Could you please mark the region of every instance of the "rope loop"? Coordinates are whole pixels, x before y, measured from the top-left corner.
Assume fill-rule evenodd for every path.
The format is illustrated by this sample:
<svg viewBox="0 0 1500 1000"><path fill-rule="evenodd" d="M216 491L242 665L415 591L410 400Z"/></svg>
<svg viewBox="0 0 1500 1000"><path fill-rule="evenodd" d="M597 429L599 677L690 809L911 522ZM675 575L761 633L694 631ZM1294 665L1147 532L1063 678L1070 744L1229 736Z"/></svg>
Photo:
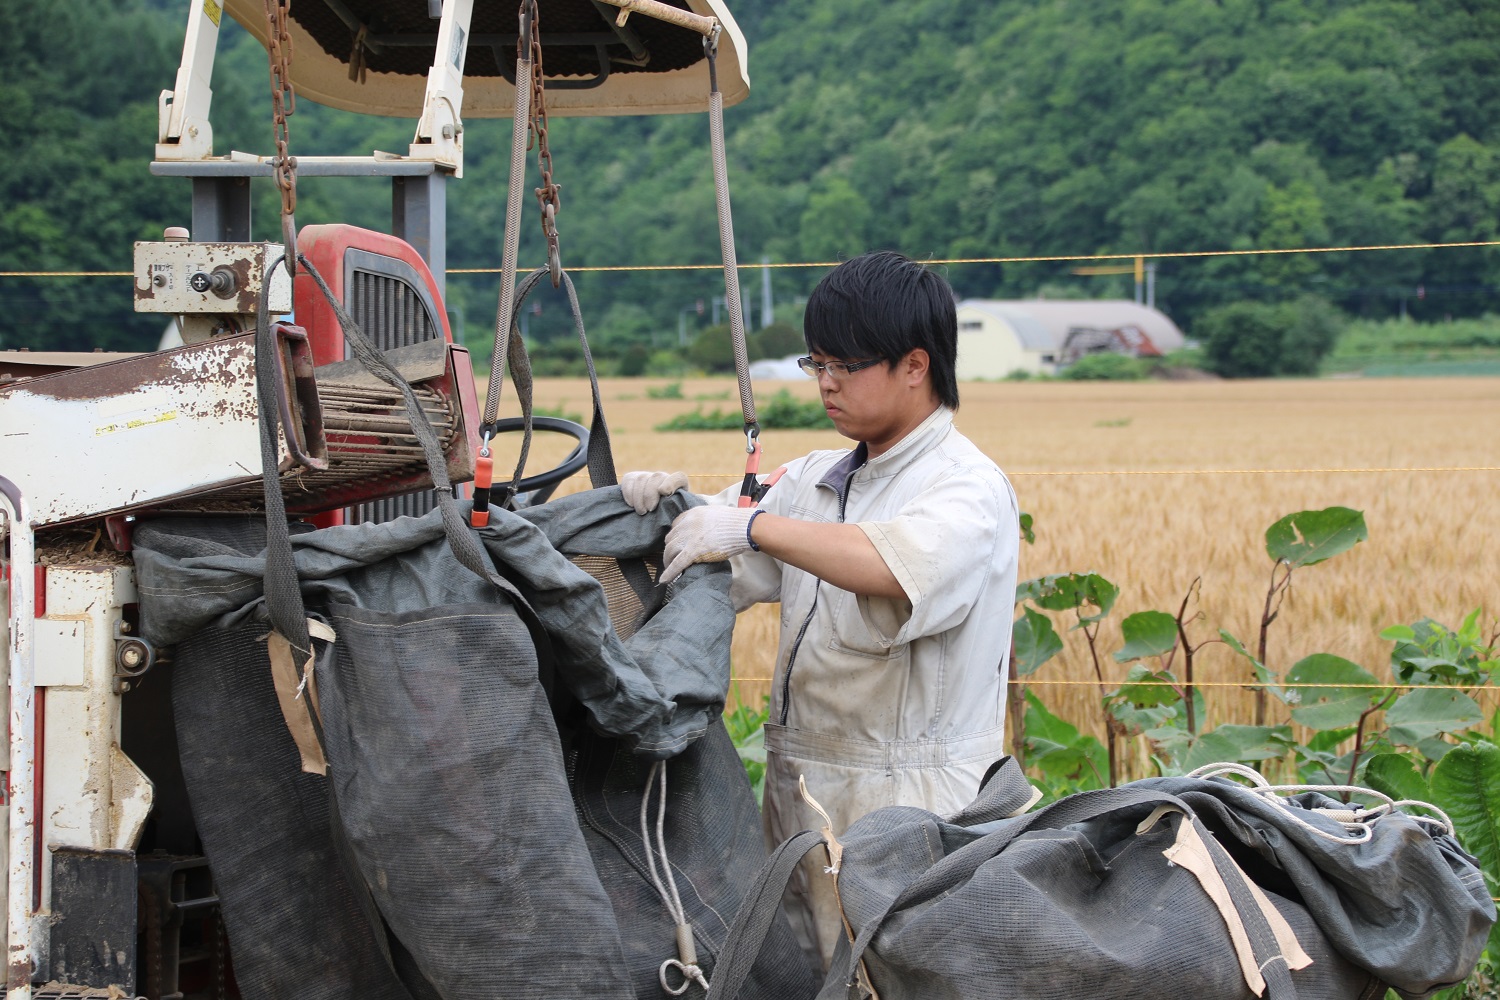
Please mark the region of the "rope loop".
<svg viewBox="0 0 1500 1000"><path fill-rule="evenodd" d="M662 989L671 996L682 996L694 982L698 983L707 994L710 986L701 968L696 964L685 964L677 959L666 959L660 967L658 977ZM683 977L681 982L674 987L668 981L668 969L676 969Z"/></svg>

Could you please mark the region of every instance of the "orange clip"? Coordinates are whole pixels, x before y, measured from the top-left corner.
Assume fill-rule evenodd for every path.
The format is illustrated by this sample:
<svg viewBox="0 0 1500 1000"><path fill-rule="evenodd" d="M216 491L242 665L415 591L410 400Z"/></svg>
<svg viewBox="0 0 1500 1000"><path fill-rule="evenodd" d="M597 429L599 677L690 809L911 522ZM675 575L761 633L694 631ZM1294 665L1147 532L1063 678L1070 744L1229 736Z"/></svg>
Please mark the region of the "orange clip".
<svg viewBox="0 0 1500 1000"><path fill-rule="evenodd" d="M742 484L742 490L737 505L742 508L750 507L755 505L759 485L756 478L758 474L762 451L758 438L754 438L754 447L747 455L745 474Z"/></svg>
<svg viewBox="0 0 1500 1000"><path fill-rule="evenodd" d="M473 496L473 508L471 512L471 526L478 528L487 526L489 519L489 501L492 483L493 461L486 448L482 448L476 459Z"/></svg>

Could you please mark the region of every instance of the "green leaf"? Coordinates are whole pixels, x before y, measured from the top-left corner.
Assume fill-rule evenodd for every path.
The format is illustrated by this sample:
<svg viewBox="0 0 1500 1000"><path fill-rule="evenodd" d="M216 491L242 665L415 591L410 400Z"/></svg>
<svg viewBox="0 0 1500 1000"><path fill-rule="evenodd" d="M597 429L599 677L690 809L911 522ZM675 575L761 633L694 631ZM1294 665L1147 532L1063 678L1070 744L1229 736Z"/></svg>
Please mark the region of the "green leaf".
<svg viewBox="0 0 1500 1000"><path fill-rule="evenodd" d="M1069 745L1079 740L1079 732L1076 727L1050 712L1035 694L1029 690L1024 693L1028 706L1025 718L1025 730L1028 740L1034 738L1053 741L1061 745Z"/></svg>
<svg viewBox="0 0 1500 1000"><path fill-rule="evenodd" d="M1315 565L1351 548L1368 537L1362 512L1342 507L1332 507L1319 511L1302 511L1281 518L1266 531L1267 552L1273 560L1284 561L1294 567Z"/></svg>
<svg viewBox="0 0 1500 1000"><path fill-rule="evenodd" d="M1097 573L1071 574L1056 574L1025 581L1017 587L1017 601L1030 600L1039 607L1048 610L1078 610L1079 623L1076 627L1097 621L1108 615L1118 595L1118 588ZM1096 610L1091 614L1086 614L1084 609L1091 606Z"/></svg>
<svg viewBox="0 0 1500 1000"><path fill-rule="evenodd" d="M1123 663L1148 657L1164 655L1175 647L1178 638L1176 619L1169 614L1158 611L1143 611L1128 616L1121 623L1122 632L1125 643L1124 647L1113 654L1116 661Z"/></svg>
<svg viewBox="0 0 1500 1000"><path fill-rule="evenodd" d="M1478 623L1478 618L1482 609L1477 607L1465 619L1456 633L1460 641L1472 646L1478 644L1481 638Z"/></svg>
<svg viewBox="0 0 1500 1000"><path fill-rule="evenodd" d="M1020 511L1019 520L1021 536L1027 544L1034 544L1036 536L1033 527L1033 516L1029 513Z"/></svg>
<svg viewBox="0 0 1500 1000"><path fill-rule="evenodd" d="M1365 769L1365 782L1372 788L1397 800L1430 801L1431 791L1427 781L1410 758L1404 754L1384 753L1370 757Z"/></svg>
<svg viewBox="0 0 1500 1000"><path fill-rule="evenodd" d="M1389 738L1395 743L1412 746L1424 739L1436 736L1441 733L1462 731L1484 721L1483 712L1473 698L1458 690L1418 688L1403 695L1385 712Z"/></svg>
<svg viewBox="0 0 1500 1000"><path fill-rule="evenodd" d="M1182 762L1183 771L1189 771L1208 764L1238 760L1238 747L1234 741L1215 730L1201 735L1194 740Z"/></svg>
<svg viewBox="0 0 1500 1000"><path fill-rule="evenodd" d="M1147 730L1142 734L1152 743L1159 754L1166 758L1164 770L1173 773L1180 773L1184 770L1179 762L1185 756L1192 744L1194 737L1183 728L1171 726Z"/></svg>
<svg viewBox="0 0 1500 1000"><path fill-rule="evenodd" d="M1416 745L1417 750L1429 761L1436 762L1440 760L1450 752L1455 745L1437 737L1420 740ZM1469 742L1482 742L1482 739L1475 734L1470 733L1462 737Z"/></svg>
<svg viewBox="0 0 1500 1000"><path fill-rule="evenodd" d="M1489 743L1456 746L1434 766L1430 784L1434 804L1446 812L1453 821L1462 846L1478 860L1493 896L1500 885L1500 749Z"/></svg>
<svg viewBox="0 0 1500 1000"><path fill-rule="evenodd" d="M1225 629L1219 628L1219 634L1221 639L1237 654L1249 661L1255 674L1256 680L1282 702L1287 704L1289 696L1284 690L1274 684L1277 675L1262 663L1234 636Z"/></svg>
<svg viewBox="0 0 1500 1000"><path fill-rule="evenodd" d="M1295 745L1290 725L1271 726L1229 725L1218 726L1213 733L1233 747L1233 755L1223 759L1245 762L1280 758L1290 752Z"/></svg>
<svg viewBox="0 0 1500 1000"><path fill-rule="evenodd" d="M1293 666L1286 676L1288 703L1293 705L1291 714L1295 722L1316 730L1327 730L1356 724L1362 714L1386 696L1386 688L1351 686L1377 684L1377 679L1355 663L1331 654L1319 653L1305 658ZM1291 685L1315 685L1300 688Z"/></svg>
<svg viewBox="0 0 1500 1000"><path fill-rule="evenodd" d="M1108 711L1121 722L1129 735L1135 735L1156 729L1171 726L1180 728L1181 718L1177 709L1171 705L1163 705L1138 708L1126 702L1116 701L1108 705Z"/></svg>
<svg viewBox="0 0 1500 1000"><path fill-rule="evenodd" d="M1409 625L1395 625L1382 630L1379 634L1380 638L1389 641L1400 641L1411 642L1415 640L1416 636L1415 630Z"/></svg>
<svg viewBox="0 0 1500 1000"><path fill-rule="evenodd" d="M1113 693L1112 697L1127 702L1137 708L1144 708L1175 704L1182 700L1181 694L1176 690L1177 680L1170 671L1154 672L1143 665L1137 664L1129 670L1125 683Z"/></svg>
<svg viewBox="0 0 1500 1000"><path fill-rule="evenodd" d="M1028 676L1063 650L1063 642L1057 634L1047 616L1025 607L1023 617L1015 622L1013 629L1014 667L1017 676Z"/></svg>
<svg viewBox="0 0 1500 1000"><path fill-rule="evenodd" d="M1356 731L1355 727L1333 729L1315 733L1308 743L1306 749L1313 752L1326 752L1336 750L1339 744L1355 736Z"/></svg>

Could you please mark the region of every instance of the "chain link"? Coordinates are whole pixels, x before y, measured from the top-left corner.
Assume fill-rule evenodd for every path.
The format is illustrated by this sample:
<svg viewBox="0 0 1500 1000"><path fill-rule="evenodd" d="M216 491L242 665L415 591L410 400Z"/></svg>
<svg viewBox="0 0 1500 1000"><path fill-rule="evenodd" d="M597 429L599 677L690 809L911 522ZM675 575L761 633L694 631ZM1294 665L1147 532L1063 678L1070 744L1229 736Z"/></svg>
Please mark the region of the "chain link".
<svg viewBox="0 0 1500 1000"><path fill-rule="evenodd" d="M289 135L288 119L295 111L295 97L290 74L293 45L290 29L289 9L291 0L264 0L268 26L268 50L276 155L273 161L274 178L281 195L283 240L285 245L287 269L292 272L295 259L296 159L288 153Z"/></svg>
<svg viewBox="0 0 1500 1000"><path fill-rule="evenodd" d="M545 103L543 52L539 22L539 6L537 0L530 0L531 36L532 89L531 118L527 126L532 138L527 147L536 146L543 185L534 190L539 204L542 229L547 242L549 271L553 286L558 287L561 280L561 267L556 217L560 207L560 186L553 180L552 159L548 143L548 119Z"/></svg>

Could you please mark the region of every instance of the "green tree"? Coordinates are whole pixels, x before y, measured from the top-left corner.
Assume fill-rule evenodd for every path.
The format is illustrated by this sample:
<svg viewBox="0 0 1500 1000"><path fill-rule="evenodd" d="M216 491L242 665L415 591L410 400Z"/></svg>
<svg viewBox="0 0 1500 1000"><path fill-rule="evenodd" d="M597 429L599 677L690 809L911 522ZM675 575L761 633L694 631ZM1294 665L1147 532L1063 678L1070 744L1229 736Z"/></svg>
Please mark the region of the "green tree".
<svg viewBox="0 0 1500 1000"><path fill-rule="evenodd" d="M748 336L747 348L751 359L766 358L780 359L795 354L800 355L807 349L802 335L790 323L776 322Z"/></svg>
<svg viewBox="0 0 1500 1000"><path fill-rule="evenodd" d="M734 359L732 339L728 323L706 328L698 334L689 346L687 351L688 361L708 372L725 372L734 370Z"/></svg>
<svg viewBox="0 0 1500 1000"><path fill-rule="evenodd" d="M830 261L856 256L866 250L872 211L864 199L844 177L832 177L821 191L811 196L799 224L801 250L807 260Z"/></svg>
<svg viewBox="0 0 1500 1000"><path fill-rule="evenodd" d="M1255 302L1239 302L1207 311L1193 329L1203 343L1211 369L1229 377L1257 377L1313 374L1321 360L1332 348L1345 321L1343 314L1324 299L1313 295L1304 295L1290 302L1277 305Z"/></svg>
<svg viewBox="0 0 1500 1000"><path fill-rule="evenodd" d="M1276 306L1255 302L1237 302L1208 311L1194 326L1194 331L1203 343L1211 368L1219 374L1231 377L1263 377L1277 373L1282 331L1282 316Z"/></svg>

